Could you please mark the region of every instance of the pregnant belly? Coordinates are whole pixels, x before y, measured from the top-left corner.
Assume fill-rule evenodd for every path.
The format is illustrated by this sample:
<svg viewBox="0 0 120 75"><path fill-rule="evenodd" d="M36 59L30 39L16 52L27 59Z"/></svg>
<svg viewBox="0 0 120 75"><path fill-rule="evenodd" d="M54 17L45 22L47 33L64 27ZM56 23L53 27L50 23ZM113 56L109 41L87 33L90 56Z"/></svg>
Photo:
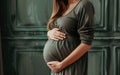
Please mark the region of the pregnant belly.
<svg viewBox="0 0 120 75"><path fill-rule="evenodd" d="M53 61L61 61L67 56L77 47L79 43L78 40L73 39L75 40L71 39L67 39L65 40L61 41L63 40L60 41L48 40L45 45L44 48L43 53L44 59L46 62Z"/></svg>

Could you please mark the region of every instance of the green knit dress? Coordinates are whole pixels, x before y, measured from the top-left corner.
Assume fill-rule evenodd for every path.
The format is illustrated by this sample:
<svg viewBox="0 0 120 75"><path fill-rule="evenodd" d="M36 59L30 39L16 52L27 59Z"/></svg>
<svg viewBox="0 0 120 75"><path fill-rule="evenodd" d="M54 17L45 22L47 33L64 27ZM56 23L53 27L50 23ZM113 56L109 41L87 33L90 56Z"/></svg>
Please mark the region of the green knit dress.
<svg viewBox="0 0 120 75"><path fill-rule="evenodd" d="M63 31L66 35L66 38L63 40L56 41L51 39L48 39L44 47L44 49L43 53L44 59L46 63L50 61L61 61L65 59L80 43L84 43L90 45L91 45L94 35L94 9L92 3L88 0L80 0L78 3L67 15L59 17L59 18L54 21L51 25L51 29L55 28L59 28L62 33ZM88 65L87 67L88 59L88 53L85 54L78 60L61 71L57 73L55 73L52 71L51 70L51 75L87 75L87 69Z"/></svg>

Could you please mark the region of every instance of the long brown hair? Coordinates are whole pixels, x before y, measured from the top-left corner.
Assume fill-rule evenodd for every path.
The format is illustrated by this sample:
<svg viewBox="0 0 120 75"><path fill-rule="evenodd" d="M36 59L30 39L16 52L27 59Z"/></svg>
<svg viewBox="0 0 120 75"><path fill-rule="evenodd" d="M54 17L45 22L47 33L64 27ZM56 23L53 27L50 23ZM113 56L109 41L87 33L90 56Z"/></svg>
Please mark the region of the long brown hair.
<svg viewBox="0 0 120 75"><path fill-rule="evenodd" d="M63 13L67 10L68 6L68 0L53 0L53 9L52 14L48 22L47 27L49 31L51 29L51 25L50 24L58 18L63 15Z"/></svg>

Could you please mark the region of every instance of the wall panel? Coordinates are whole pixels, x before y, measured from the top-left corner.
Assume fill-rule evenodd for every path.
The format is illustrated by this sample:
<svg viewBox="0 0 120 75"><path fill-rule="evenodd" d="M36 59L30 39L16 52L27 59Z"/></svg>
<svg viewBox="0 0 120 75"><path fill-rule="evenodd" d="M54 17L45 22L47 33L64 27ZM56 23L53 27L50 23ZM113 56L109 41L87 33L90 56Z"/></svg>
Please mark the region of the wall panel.
<svg viewBox="0 0 120 75"><path fill-rule="evenodd" d="M107 54L108 56L107 52L109 51L109 48L105 47L94 47L96 48L92 48L89 52L88 59L89 57L88 62L89 60L88 65L88 75L107 75L107 68L106 70L107 66L107 61L108 57Z"/></svg>

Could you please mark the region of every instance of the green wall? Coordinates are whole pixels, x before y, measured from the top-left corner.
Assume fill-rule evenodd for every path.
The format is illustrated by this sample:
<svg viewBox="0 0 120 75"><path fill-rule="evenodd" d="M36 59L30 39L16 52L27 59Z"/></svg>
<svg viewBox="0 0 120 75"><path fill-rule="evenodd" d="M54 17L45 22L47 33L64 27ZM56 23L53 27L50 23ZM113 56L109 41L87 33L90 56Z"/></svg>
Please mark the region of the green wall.
<svg viewBox="0 0 120 75"><path fill-rule="evenodd" d="M50 71L44 62L42 53L43 51L43 47L47 39L46 32L47 32L46 25L51 13L52 7L52 0L4 0L3 3L3 8L4 15L2 29L2 39L3 53L4 75L50 75ZM89 51L88 62L89 60L88 67L88 75L120 75L120 13L120 1L118 0L90 0L93 4L95 8L95 37L93 43L93 48Z"/></svg>

